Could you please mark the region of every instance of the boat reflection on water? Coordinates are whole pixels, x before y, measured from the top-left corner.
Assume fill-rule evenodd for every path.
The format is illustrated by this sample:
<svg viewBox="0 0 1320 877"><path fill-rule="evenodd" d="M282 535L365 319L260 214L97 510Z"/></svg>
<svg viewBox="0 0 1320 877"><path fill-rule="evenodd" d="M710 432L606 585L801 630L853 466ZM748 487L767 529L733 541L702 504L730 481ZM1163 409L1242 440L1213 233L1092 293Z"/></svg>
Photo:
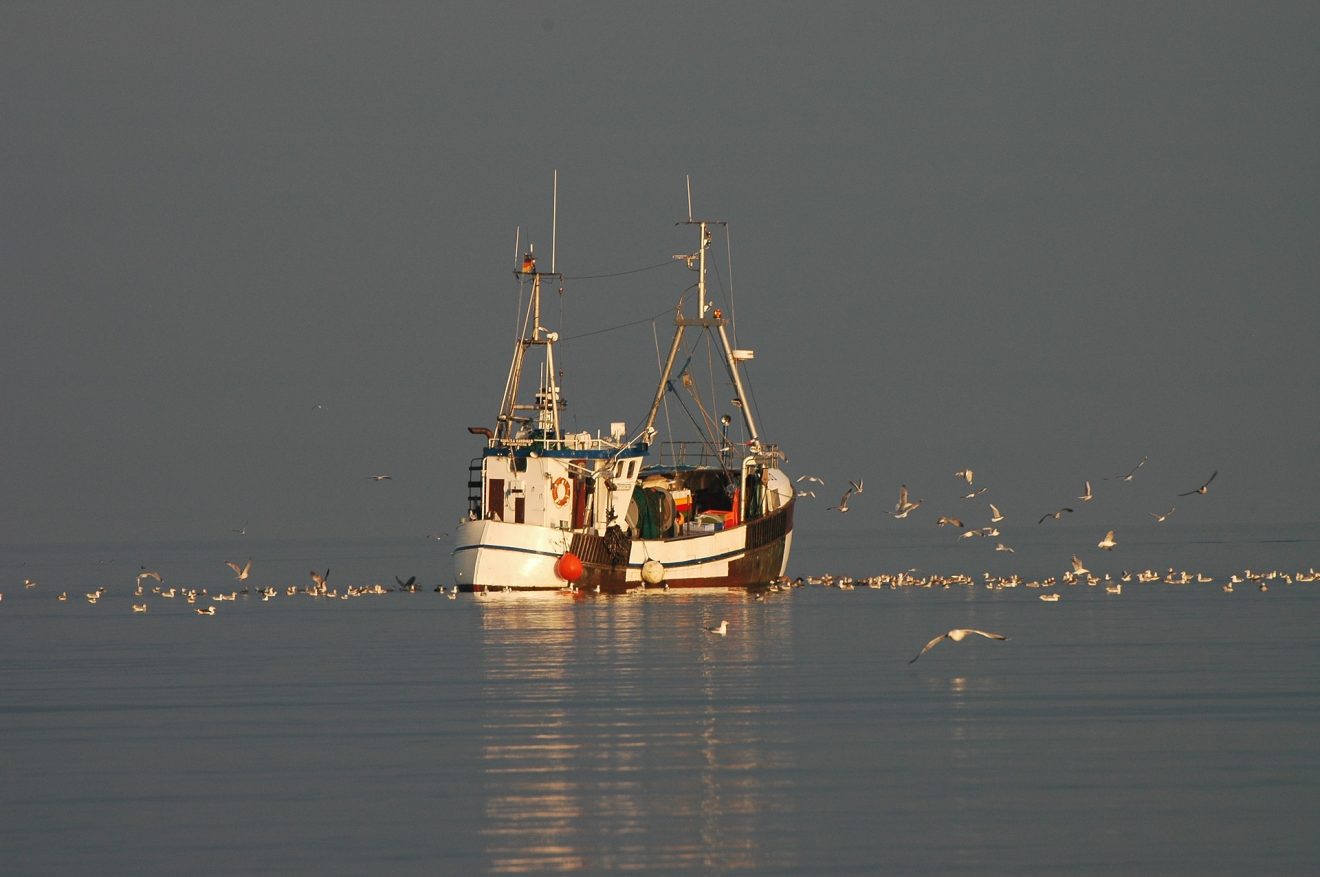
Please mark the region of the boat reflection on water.
<svg viewBox="0 0 1320 877"><path fill-rule="evenodd" d="M796 862L793 825L795 760L790 710L784 673L766 672L766 665L790 660L792 606L787 599L762 603L745 597L627 596L581 600L496 594L479 599L482 610L481 806L486 871L504 873L630 868L663 872L691 869L792 867ZM712 636L702 628L726 617L731 625L728 637Z"/></svg>

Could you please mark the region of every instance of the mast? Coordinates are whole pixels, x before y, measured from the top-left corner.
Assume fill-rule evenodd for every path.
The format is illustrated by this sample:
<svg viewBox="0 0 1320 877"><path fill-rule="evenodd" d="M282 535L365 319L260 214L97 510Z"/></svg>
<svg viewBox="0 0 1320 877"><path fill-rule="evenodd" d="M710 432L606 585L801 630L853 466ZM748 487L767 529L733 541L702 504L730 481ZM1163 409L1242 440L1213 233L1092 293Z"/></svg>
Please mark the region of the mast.
<svg viewBox="0 0 1320 877"><path fill-rule="evenodd" d="M699 226L699 247L696 253L673 256L698 271L698 312L695 318L686 317L680 305L675 318L675 334L646 423L646 430L651 431L669 381L685 329L690 326L716 329L722 351L722 358L736 392L741 412L751 445L755 448L760 444L759 432L746 395L738 363L739 359L730 344L726 328L727 321L718 307L707 317L708 307L706 300L706 252L711 243L710 225L728 226L726 221L692 219L691 214L689 189L689 219L676 224Z"/></svg>
<svg viewBox="0 0 1320 877"><path fill-rule="evenodd" d="M563 406L555 372L553 346L560 336L541 325L541 289L543 277L562 278L557 272L542 272L537 269L534 253L530 249L523 257L521 267L513 273L524 281L530 277L532 289L525 318L523 333L516 343L513 359L497 422L496 438L508 440L516 437L515 424L528 423L532 418L520 415L520 411L536 412L535 426L545 438L559 439L560 435L559 409ZM545 347L545 362L533 404L519 403L517 397L528 348Z"/></svg>
<svg viewBox="0 0 1320 877"><path fill-rule="evenodd" d="M541 282L543 277L563 278L556 270L558 174L557 169L553 176L551 232L551 269L548 273L537 270L533 246L523 255L521 265L514 273L521 283L530 277L532 288L527 311L522 320L523 329L516 345L497 422L496 438L506 440L517 438L516 424L530 423L532 418L518 415L519 411L535 411L535 426L540 438L557 439L561 438L559 412L563 406L557 381L553 347L559 336L541 325ZM533 404L518 403L517 399L527 350L534 346L543 346L545 350L543 369Z"/></svg>

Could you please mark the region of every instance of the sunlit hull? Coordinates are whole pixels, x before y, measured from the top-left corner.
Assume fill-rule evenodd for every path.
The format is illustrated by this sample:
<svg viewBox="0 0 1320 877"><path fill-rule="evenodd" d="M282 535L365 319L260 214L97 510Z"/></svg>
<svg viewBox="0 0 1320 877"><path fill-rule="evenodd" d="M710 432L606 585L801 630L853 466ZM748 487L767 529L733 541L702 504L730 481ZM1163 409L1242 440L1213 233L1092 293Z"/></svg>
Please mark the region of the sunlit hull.
<svg viewBox="0 0 1320 877"><path fill-rule="evenodd" d="M784 574L791 546L793 502L752 522L713 533L665 539L635 539L630 542L626 561L612 562L606 540L591 531L573 532L544 527L488 521L471 521L458 527L455 552L456 583L462 591L563 591L620 593L640 588L651 590L753 588L764 586ZM572 583L560 575L560 557L571 552L581 562L581 572ZM657 563L648 568L653 581L644 580L644 567L649 560Z"/></svg>

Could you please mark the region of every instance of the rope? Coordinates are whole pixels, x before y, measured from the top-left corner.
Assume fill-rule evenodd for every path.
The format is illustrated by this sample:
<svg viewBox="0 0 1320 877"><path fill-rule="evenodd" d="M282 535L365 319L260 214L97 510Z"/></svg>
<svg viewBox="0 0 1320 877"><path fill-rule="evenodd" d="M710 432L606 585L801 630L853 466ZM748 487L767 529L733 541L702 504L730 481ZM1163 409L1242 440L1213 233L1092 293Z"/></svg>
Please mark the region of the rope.
<svg viewBox="0 0 1320 877"><path fill-rule="evenodd" d="M590 275L564 275L564 280L588 280L610 278L630 275L653 270L673 264L677 264L675 260L671 259L664 262L649 266L619 272Z"/></svg>
<svg viewBox="0 0 1320 877"><path fill-rule="evenodd" d="M570 341L627 328L649 322L653 322L671 311L671 309L667 309L658 314L633 321L572 336L560 338L558 343L565 343Z"/></svg>

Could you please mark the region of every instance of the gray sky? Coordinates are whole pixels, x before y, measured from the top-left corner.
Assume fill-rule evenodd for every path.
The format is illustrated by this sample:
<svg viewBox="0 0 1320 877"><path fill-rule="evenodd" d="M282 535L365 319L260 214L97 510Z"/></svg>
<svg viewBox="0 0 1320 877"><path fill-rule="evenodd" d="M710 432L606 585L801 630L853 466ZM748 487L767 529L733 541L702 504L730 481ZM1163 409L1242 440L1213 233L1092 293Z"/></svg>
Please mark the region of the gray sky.
<svg viewBox="0 0 1320 877"><path fill-rule="evenodd" d="M548 252L551 174L560 171L559 269L576 276L651 266L686 248L684 174L692 175L697 212L731 221L739 340L758 352L750 373L764 432L789 452L789 473L867 481L849 524L884 528L900 482L934 504L959 492L952 471L971 465L1001 505L1036 516L1150 456L1123 509L1143 519L1219 470L1209 495L1178 500L1184 522L1316 521L1320 304L1320 8L1313 4L176 3L0 5L0 303L0 543L224 537L243 524L262 537L411 534L449 529L464 510L471 424L492 425L512 343L514 227ZM654 386L654 341L648 324L565 346L566 394L580 429L641 420ZM566 285L561 333L575 335L667 310L689 277L668 269ZM823 501L798 518L806 526L827 522Z"/></svg>

